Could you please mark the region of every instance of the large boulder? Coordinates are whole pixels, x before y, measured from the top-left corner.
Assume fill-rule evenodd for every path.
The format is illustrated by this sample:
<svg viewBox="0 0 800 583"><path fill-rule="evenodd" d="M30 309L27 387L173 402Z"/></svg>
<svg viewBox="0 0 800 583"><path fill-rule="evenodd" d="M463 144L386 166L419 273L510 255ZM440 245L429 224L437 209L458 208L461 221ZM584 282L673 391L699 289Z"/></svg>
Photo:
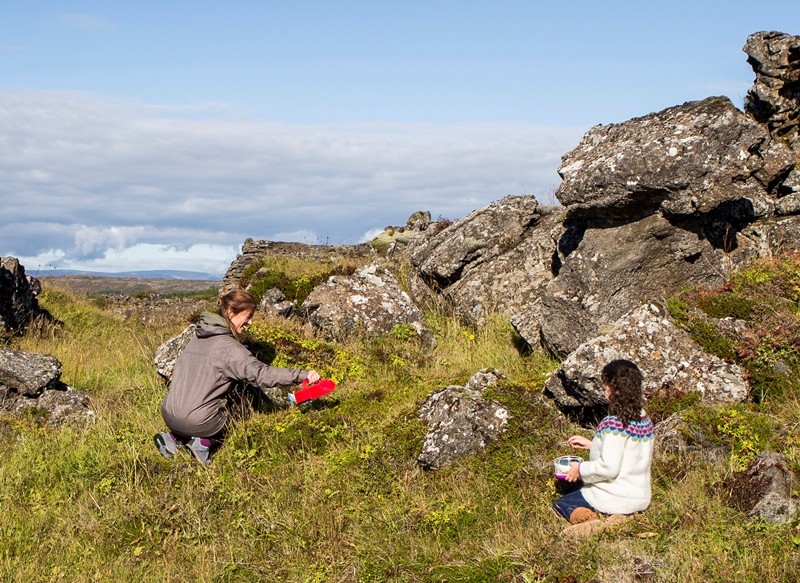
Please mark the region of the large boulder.
<svg viewBox="0 0 800 583"><path fill-rule="evenodd" d="M611 360L622 358L635 362L644 375L643 389L646 395L662 394L668 397L698 392L703 402L713 403L746 401L750 392L741 367L704 352L685 331L675 325L663 309L653 304L646 304L635 309L612 325L607 332L582 344L564 360L559 368L546 382L545 392L554 399L560 409L586 422L592 422L602 414L607 402L604 396L600 375L603 366Z"/></svg>
<svg viewBox="0 0 800 583"><path fill-rule="evenodd" d="M757 121L766 125L773 136L786 139L796 150L800 150L798 139L800 132L800 56L800 37L772 31L763 31L749 36L743 50L748 56L748 61L756 74L756 78L745 99L745 109Z"/></svg>
<svg viewBox="0 0 800 583"><path fill-rule="evenodd" d="M376 336L389 332L397 325L409 325L426 341L433 342L433 336L422 322L423 316L406 292L402 291L395 277L383 266L373 263L348 276L333 276L312 290L302 306L305 317L316 333L331 340L339 340L359 335Z"/></svg>
<svg viewBox="0 0 800 583"><path fill-rule="evenodd" d="M796 158L784 143L772 140L764 127L733 107L727 98L709 98L622 123L595 127L585 135L578 147L564 156L560 172L564 179L556 194L566 207L568 216L558 247L555 277L546 286L538 302L527 306L527 320L537 318L542 328L517 324L526 318L524 311L512 322L529 344L543 343L552 353L561 358L637 305L671 295L687 285L722 284L732 269L756 258L799 247L796 208L782 202L779 188L789 177Z"/></svg>
<svg viewBox="0 0 800 583"><path fill-rule="evenodd" d="M62 372L61 363L53 355L35 354L2 348L0 352L0 387L5 391L12 391L21 395L35 397L39 395L46 389L58 383Z"/></svg>
<svg viewBox="0 0 800 583"><path fill-rule="evenodd" d="M625 222L595 220L571 222L562 242L569 254L564 256L557 276L546 285L538 301L529 305L519 317L535 318L541 328L519 326L516 319L511 321L530 345L542 344L552 353L562 358L577 348L579 344L595 335L641 303L666 298L689 285L711 286L724 284L732 271L759 257L769 257L782 252L797 249L800 244L799 232L800 216L792 216L741 227L733 240L735 248L716 248L709 236L718 225L730 225L733 218L724 214L675 223L657 213Z"/></svg>
<svg viewBox="0 0 800 583"><path fill-rule="evenodd" d="M0 410L18 414L31 410L36 412L38 418L49 424L57 425L69 422L82 422L95 420L95 415L90 406L90 399L87 395L61 382L61 364L54 356L28 353L8 349L0 348Z"/></svg>
<svg viewBox="0 0 800 583"><path fill-rule="evenodd" d="M497 439L505 429L510 416L508 410L498 402L485 400L482 395L488 387L494 386L502 375L497 370L484 370L477 373L463 386L448 386L431 395L419 410L418 416L430 425L417 461L425 470L437 470L467 456L482 451L487 444Z"/></svg>
<svg viewBox="0 0 800 583"><path fill-rule="evenodd" d="M713 97L700 101L691 102L619 124L599 125L588 131L575 149L563 156L559 173L563 180L556 193L559 200L572 211L589 210L595 214L629 216L632 208L650 213L661 212L667 216L707 214L725 204L749 201L750 219L768 214L773 204L768 193L778 180L786 176L796 162L791 150L780 142L771 143L766 128L738 109L726 97Z"/></svg>
<svg viewBox="0 0 800 583"><path fill-rule="evenodd" d="M545 284L553 278L552 263L557 239L560 235L562 214L556 208L539 205L534 196L508 196L459 220L429 238L420 240L414 245L410 255L415 274L432 290L438 292L455 314L467 323L482 324L488 314L497 311L510 315L518 313L535 301ZM413 294L418 303L423 303L424 295L417 292ZM414 285L410 285L412 291L419 290Z"/></svg>

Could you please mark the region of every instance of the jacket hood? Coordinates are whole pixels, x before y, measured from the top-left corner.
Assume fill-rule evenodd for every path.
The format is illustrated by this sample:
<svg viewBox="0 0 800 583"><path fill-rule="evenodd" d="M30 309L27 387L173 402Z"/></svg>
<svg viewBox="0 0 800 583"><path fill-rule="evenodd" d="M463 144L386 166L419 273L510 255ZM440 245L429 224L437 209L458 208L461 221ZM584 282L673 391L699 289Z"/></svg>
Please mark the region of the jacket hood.
<svg viewBox="0 0 800 583"><path fill-rule="evenodd" d="M233 335L226 320L218 314L209 312L202 312L200 316L200 320L196 328L195 333L198 338L205 338L224 334Z"/></svg>

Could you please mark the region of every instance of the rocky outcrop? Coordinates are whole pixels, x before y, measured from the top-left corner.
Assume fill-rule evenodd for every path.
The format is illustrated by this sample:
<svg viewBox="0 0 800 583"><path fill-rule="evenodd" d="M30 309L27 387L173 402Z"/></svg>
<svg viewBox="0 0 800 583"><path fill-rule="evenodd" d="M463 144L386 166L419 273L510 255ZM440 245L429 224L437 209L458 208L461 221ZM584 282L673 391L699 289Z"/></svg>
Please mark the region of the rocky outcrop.
<svg viewBox="0 0 800 583"><path fill-rule="evenodd" d="M708 285L722 282L732 269L756 258L798 246L798 217L777 220L778 186L787 178L795 162L791 150L782 143L771 141L765 128L734 108L727 98L709 98L622 123L595 127L586 134L577 148L563 157L560 173L564 179L556 194L565 205L569 216L559 243L560 268L541 296L541 338L532 338L523 330L519 331L530 342L542 341L551 352L562 357L638 304L667 296L687 285Z"/></svg>
<svg viewBox="0 0 800 583"><path fill-rule="evenodd" d="M94 420L96 414L91 410L88 396L61 382L61 363L53 356L28 353L0 348L0 410L18 414L33 410L45 423L56 425L71 422L82 422Z"/></svg>
<svg viewBox="0 0 800 583"><path fill-rule="evenodd" d="M788 467L784 456L775 452L767 451L756 457L744 472L735 476L732 482L731 493L731 500L735 506L745 512L749 518L759 518L771 524L782 524L792 521L798 513L798 502L791 496L791 492L798 484L796 477Z"/></svg>
<svg viewBox="0 0 800 583"><path fill-rule="evenodd" d="M243 278L249 269L261 262L266 257L280 256L301 259L308 259L321 262L331 261L332 265L335 259L346 258L367 263L376 256L373 248L366 244L347 246L311 245L300 243L248 239L243 243L241 252L232 263L225 274L220 290L221 295L242 285Z"/></svg>
<svg viewBox="0 0 800 583"><path fill-rule="evenodd" d="M561 410L592 423L601 416L607 402L604 396L600 375L603 366L611 360L622 358L635 362L644 375L643 391L648 396L660 394L667 398L699 392L702 402L712 403L727 402L742 402L749 397L749 389L741 368L704 352L685 331L675 325L664 310L653 304L647 304L635 309L612 325L606 333L582 344L563 361L560 367L546 382L545 392L555 400Z"/></svg>
<svg viewBox="0 0 800 583"><path fill-rule="evenodd" d="M418 416L430 426L425 438L421 452L418 457L419 466L427 470L436 470L451 464L464 457L481 451L504 431L509 418L508 410L497 402L485 400L482 396L487 387L494 386L502 375L496 370L484 370L475 374L465 386L449 386L431 395L418 412Z"/></svg>
<svg viewBox="0 0 800 583"><path fill-rule="evenodd" d="M797 117L798 38L771 32L751 36L745 49L758 76L745 113L721 96L684 104L619 124L599 125L588 131L576 148L563 156L559 173L563 180L556 193L564 208L540 207L533 197L509 196L436 232L428 227L406 245L412 268L408 288L417 303L427 303L432 294L468 323L480 324L486 313L496 310L506 314L521 337L532 346L542 345L561 359L638 305L666 297L689 285L721 284L732 270L750 261L800 247L800 172L795 168L798 157L785 133L777 140L776 127Z"/></svg>
<svg viewBox="0 0 800 583"><path fill-rule="evenodd" d="M391 331L396 325L410 325L420 337L431 343L433 336L422 322L422 313L406 293L401 290L395 278L386 268L372 263L350 276L332 276L324 283L316 287L306 299L302 306L306 318L316 333L330 340L339 340L358 335L375 336Z"/></svg>
<svg viewBox="0 0 800 583"><path fill-rule="evenodd" d="M766 128L738 109L725 97L713 97L701 101L691 102L619 124L597 125L586 133L577 147L563 156L559 174L563 178L555 196L574 214L589 210L594 215L621 218L658 212L666 217L706 215L724 205L741 204L742 221L769 215L774 203L770 193L778 181L784 179L795 163L792 151L779 141L771 142Z"/></svg>
<svg viewBox="0 0 800 583"><path fill-rule="evenodd" d="M416 301L424 304L427 289L436 291L457 316L470 324L482 324L488 314L496 312L514 314L536 301L544 286L553 277L552 264L556 237L560 230L560 222L563 216L556 208L539 205L534 196L508 196L459 220L430 237L418 240L411 246L410 259L414 269L413 275L424 283L425 287L410 285Z"/></svg>
<svg viewBox="0 0 800 583"><path fill-rule="evenodd" d="M796 151L800 151L800 143L797 138L800 133L800 37L774 32L757 32L748 37L744 50L756 75L755 82L748 92L745 102L745 110L758 122L766 125L773 136L786 139Z"/></svg>
<svg viewBox="0 0 800 583"><path fill-rule="evenodd" d="M388 256L396 258L402 256L407 246L422 238L429 236L435 231L440 231L441 222L434 223L431 219L431 214L427 211L418 211L409 216L404 226L385 226L384 231L369 242L370 246L380 251L384 251Z"/></svg>
<svg viewBox="0 0 800 583"><path fill-rule="evenodd" d="M39 307L37 297L41 290L40 282L35 278L26 275L24 265L23 267L15 257L0 257L0 333L21 333L37 316L53 320L49 313Z"/></svg>

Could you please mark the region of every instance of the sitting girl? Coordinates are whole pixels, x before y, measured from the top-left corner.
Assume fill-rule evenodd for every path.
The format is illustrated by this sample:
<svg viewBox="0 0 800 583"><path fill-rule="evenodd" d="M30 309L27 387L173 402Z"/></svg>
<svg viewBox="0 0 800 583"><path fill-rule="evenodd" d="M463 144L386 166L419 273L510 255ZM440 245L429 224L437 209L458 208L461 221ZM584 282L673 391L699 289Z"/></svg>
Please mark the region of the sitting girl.
<svg viewBox="0 0 800 583"><path fill-rule="evenodd" d="M601 375L605 396L609 403L608 414L598 425L591 441L585 437L573 434L567 442L574 448L589 449L589 461L572 463L564 480L575 483L582 479L583 487L576 488L553 503L554 510L574 526L567 530L577 535L586 535L602 524L598 513L614 515L626 515L647 509L651 499L650 471L653 452L654 432L653 424L643 409L644 399L642 388L643 375L634 363L621 359L609 362L602 370Z"/></svg>

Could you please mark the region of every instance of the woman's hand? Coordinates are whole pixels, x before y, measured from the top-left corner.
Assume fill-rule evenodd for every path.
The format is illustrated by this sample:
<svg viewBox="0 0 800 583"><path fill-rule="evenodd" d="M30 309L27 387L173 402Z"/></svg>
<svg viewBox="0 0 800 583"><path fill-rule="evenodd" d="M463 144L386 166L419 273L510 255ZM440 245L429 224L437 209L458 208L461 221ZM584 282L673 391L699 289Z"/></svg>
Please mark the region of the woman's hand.
<svg viewBox="0 0 800 583"><path fill-rule="evenodd" d="M587 449L587 450L591 448L591 441L585 437L577 435L572 435L568 440L568 444L574 448L579 449Z"/></svg>
<svg viewBox="0 0 800 583"><path fill-rule="evenodd" d="M318 372L314 370L309 370L306 379L308 380L309 384L313 384L317 382L321 379L321 377Z"/></svg>
<svg viewBox="0 0 800 583"><path fill-rule="evenodd" d="M565 480L569 482L577 482L580 478L580 466L579 462L571 462L569 470L565 476Z"/></svg>

